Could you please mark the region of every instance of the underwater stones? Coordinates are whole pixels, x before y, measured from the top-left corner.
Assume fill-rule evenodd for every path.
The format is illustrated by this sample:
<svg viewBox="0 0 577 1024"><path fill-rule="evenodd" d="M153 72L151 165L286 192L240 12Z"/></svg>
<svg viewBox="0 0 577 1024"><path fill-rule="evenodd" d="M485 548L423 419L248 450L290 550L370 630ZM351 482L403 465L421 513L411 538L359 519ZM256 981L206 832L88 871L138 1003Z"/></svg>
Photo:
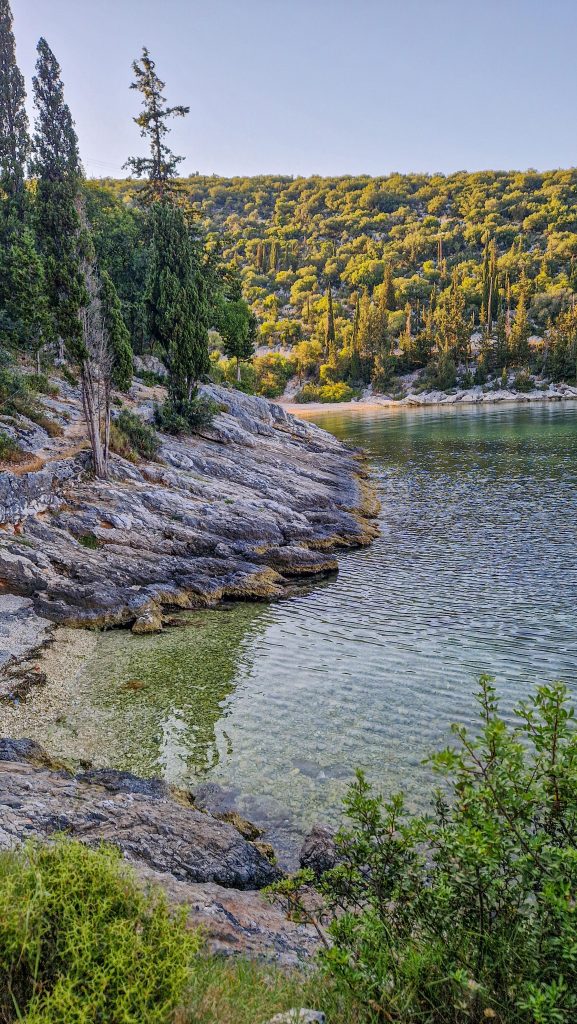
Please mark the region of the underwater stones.
<svg viewBox="0 0 577 1024"><path fill-rule="evenodd" d="M301 868L312 870L317 878L337 864L337 854L335 842L335 831L327 826L316 824L304 839L299 858Z"/></svg>
<svg viewBox="0 0 577 1024"><path fill-rule="evenodd" d="M216 819L173 797L171 793L136 777L109 772L74 775L64 770L53 770L50 759L38 745L29 741L0 740L0 834L0 847L6 848L30 838L48 839L54 834L62 832L94 847L105 841L119 848L128 861L187 882L213 883L242 890L260 889L280 877L279 869L231 824Z"/></svg>

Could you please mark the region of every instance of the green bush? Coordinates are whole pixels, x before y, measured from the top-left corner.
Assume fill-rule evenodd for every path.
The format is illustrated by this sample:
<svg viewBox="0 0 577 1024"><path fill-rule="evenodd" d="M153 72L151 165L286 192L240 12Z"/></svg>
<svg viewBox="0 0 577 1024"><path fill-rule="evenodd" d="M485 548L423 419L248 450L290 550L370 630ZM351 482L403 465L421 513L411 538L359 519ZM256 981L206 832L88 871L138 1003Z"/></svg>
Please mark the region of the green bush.
<svg viewBox="0 0 577 1024"><path fill-rule="evenodd" d="M0 1024L11 1024L17 1020L30 1024L86 1024L99 1021L103 1024L168 1024L187 998L191 969L199 948L199 937L185 929L183 916L171 916L163 899L157 892L148 897L142 893L126 867L122 868L120 854L110 850L92 851L79 844L61 840L49 847L28 846L20 852L0 855Z"/></svg>
<svg viewBox="0 0 577 1024"><path fill-rule="evenodd" d="M145 894L137 885L131 871L116 852L104 847L95 852L73 841L60 838L50 846L31 845L16 852L0 852L0 1024L224 1024L259 1024L292 1007L313 1006L326 1011L331 1024L363 1024L368 1018L350 994L316 972L303 974L243 960L210 956L200 945L198 933L187 930L183 913L170 912L157 889Z"/></svg>
<svg viewBox="0 0 577 1024"><path fill-rule="evenodd" d="M514 390L521 393L526 393L534 390L535 386L534 379L528 370L521 370L516 375L514 383Z"/></svg>
<svg viewBox="0 0 577 1024"><path fill-rule="evenodd" d="M0 430L0 462L11 464L17 464L21 462L26 458L26 454L19 446L15 440L5 433Z"/></svg>
<svg viewBox="0 0 577 1024"><path fill-rule="evenodd" d="M374 794L360 771L345 803L351 824L336 837L340 864L323 876L320 886L326 900L334 945L323 954L324 965L334 980L354 993L363 1007L374 1009L375 1020L411 1024L479 1024L490 1019L503 1024L572 1024L577 1018L577 730L566 688L561 684L539 687L531 700L516 707L512 726L501 717L495 691L488 677L482 678L479 696L480 726L475 735L462 726L453 726L454 743L429 760L440 781L430 814L410 817L399 794L386 799ZM310 873L302 873L290 883L281 883L279 897L296 907L299 887L311 881Z"/></svg>
<svg viewBox="0 0 577 1024"><path fill-rule="evenodd" d="M342 402L347 402L358 396L358 392L344 382L334 382L322 385L310 383L305 385L295 396L295 401L300 403L319 402L329 403Z"/></svg>
<svg viewBox="0 0 577 1024"><path fill-rule="evenodd" d="M253 365L256 375L256 392L264 397L273 398L280 397L285 390L287 383L296 372L297 366L296 361L278 353L271 353L253 359Z"/></svg>
<svg viewBox="0 0 577 1024"><path fill-rule="evenodd" d="M184 435L193 433L204 427L209 426L218 409L215 403L209 399L201 397L196 394L190 400L178 402L168 398L162 405L157 405L155 409L155 421L159 430L174 435Z"/></svg>
<svg viewBox="0 0 577 1024"><path fill-rule="evenodd" d="M50 391L50 386L47 380L41 375L24 375L15 370L0 366L0 414L15 416L24 416L43 428L51 436L58 436L62 434L62 428L46 414L37 399L37 389L35 385L38 381L45 383Z"/></svg>
<svg viewBox="0 0 577 1024"><path fill-rule="evenodd" d="M154 428L143 420L136 414L127 410L122 410L114 422L115 427L127 440L129 444L136 453L144 458L154 459L160 446L160 441Z"/></svg>
<svg viewBox="0 0 577 1024"><path fill-rule="evenodd" d="M447 391L454 387L457 379L456 366L454 361L449 355L441 354L427 365L423 378L423 382L432 390Z"/></svg>

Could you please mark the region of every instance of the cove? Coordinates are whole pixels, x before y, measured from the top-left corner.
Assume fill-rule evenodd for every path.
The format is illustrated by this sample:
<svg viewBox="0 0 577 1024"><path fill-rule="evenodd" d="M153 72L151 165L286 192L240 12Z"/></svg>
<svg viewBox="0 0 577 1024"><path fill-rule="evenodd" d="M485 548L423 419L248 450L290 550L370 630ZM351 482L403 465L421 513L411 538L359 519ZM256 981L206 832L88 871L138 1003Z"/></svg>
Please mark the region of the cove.
<svg viewBox="0 0 577 1024"><path fill-rule="evenodd" d="M482 671L494 675L506 710L537 683L559 679L577 687L577 409L563 403L521 407L330 411L314 415L317 422L345 441L365 449L382 504L380 538L369 548L340 556L340 574L276 604L237 604L181 617L187 624L158 636L138 637L117 630L92 637L90 652L61 686L36 693L25 705L0 711L3 729L10 735L31 735L52 751L149 776L160 775L179 785L217 784L232 792L242 813L264 826L285 861L292 862L302 834L317 820L337 820L346 787L358 765L385 791L405 789L411 806L423 806L429 776L421 760L447 738L450 721L473 721L475 683Z"/></svg>

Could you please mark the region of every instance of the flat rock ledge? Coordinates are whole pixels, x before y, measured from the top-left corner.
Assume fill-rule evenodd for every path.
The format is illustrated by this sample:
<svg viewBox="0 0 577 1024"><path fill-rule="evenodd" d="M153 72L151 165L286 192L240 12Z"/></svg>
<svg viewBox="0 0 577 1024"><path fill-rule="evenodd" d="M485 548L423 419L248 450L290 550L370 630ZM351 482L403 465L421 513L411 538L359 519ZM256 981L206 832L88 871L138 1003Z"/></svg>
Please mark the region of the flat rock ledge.
<svg viewBox="0 0 577 1024"><path fill-rule="evenodd" d="M104 842L117 846L144 886L161 885L171 903L187 907L190 925L203 927L211 951L271 959L289 968L314 955L318 941L313 928L288 921L280 909L270 904L258 890L281 876L278 868L251 842L245 839L235 827L194 808L183 793L173 793L163 781L140 779L127 773L90 771L75 775L58 765L34 741L0 739L0 849L11 849L27 840L48 841L60 832L94 847Z"/></svg>
<svg viewBox="0 0 577 1024"><path fill-rule="evenodd" d="M336 571L335 549L366 545L378 534L373 520L379 508L358 455L316 426L300 421L272 402L210 385L205 389L222 410L202 435L184 439L163 436L158 461L134 464L114 455L109 481L95 481L89 476L87 451L63 450L67 438L54 441L46 436L44 466L36 471L0 474L0 593L29 598L37 615L54 623L91 627L129 625L138 633L161 629L164 609L207 607L225 598L272 599L288 594L295 581ZM65 422L67 431L81 420L79 396L69 387ZM143 416L151 416L150 389L137 384L132 390L134 405ZM0 605L0 637L4 614Z"/></svg>

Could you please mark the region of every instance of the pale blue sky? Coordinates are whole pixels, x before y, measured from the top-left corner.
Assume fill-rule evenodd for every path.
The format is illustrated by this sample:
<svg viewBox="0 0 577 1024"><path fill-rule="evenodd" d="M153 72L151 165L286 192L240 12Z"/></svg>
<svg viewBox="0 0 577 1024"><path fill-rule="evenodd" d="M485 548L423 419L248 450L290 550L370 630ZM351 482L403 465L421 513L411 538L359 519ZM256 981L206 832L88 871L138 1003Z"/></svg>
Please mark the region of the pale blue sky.
<svg viewBox="0 0 577 1024"><path fill-rule="evenodd" d="M66 94L79 134L83 161L89 175L119 175L126 156L143 151L132 117L138 110L138 94L129 91L132 61L147 44L167 85L168 101L191 105L189 118L175 122L172 147L186 157L183 173L385 174L394 171L445 171L490 168L550 168L577 165L577 0L260 0L12 0L20 64L30 85L38 36L45 35L62 66Z"/></svg>

